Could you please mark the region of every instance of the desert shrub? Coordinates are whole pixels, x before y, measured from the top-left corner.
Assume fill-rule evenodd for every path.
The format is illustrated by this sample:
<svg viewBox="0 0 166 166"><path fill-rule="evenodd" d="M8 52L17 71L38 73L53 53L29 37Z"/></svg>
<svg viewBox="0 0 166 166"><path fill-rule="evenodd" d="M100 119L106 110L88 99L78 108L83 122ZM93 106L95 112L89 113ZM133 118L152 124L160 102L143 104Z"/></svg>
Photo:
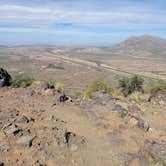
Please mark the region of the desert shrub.
<svg viewBox="0 0 166 166"><path fill-rule="evenodd" d="M81 96L81 92L75 92L73 91L69 93L69 97L71 97L71 99L77 99Z"/></svg>
<svg viewBox="0 0 166 166"><path fill-rule="evenodd" d="M38 85L41 84L41 81L37 80L32 80L32 84L34 85Z"/></svg>
<svg viewBox="0 0 166 166"><path fill-rule="evenodd" d="M83 100L90 100L92 97L92 92L93 94L92 90L87 88L87 89L84 90L83 95Z"/></svg>
<svg viewBox="0 0 166 166"><path fill-rule="evenodd" d="M23 74L18 74L16 75L15 75L12 81L12 86L18 88L19 87L23 87L24 88L29 86L33 83L34 79L27 75Z"/></svg>
<svg viewBox="0 0 166 166"><path fill-rule="evenodd" d="M143 84L144 80L140 77L136 75L130 78L124 78L119 80L119 88L121 88L121 90L125 97L126 96L127 96L136 91L140 91L143 92Z"/></svg>
<svg viewBox="0 0 166 166"><path fill-rule="evenodd" d="M166 90L166 81L160 80L156 81L153 81L150 83L148 89L147 87L148 91L148 92L152 93L160 91Z"/></svg>
<svg viewBox="0 0 166 166"><path fill-rule="evenodd" d="M92 93L95 92L103 90L104 91L107 93L111 93L112 91L112 90L111 86L107 83L101 80L98 80L94 82L88 86L86 88L84 91L83 95L83 99L88 100L92 98Z"/></svg>
<svg viewBox="0 0 166 166"><path fill-rule="evenodd" d="M163 161L162 166L166 166L166 162L164 162Z"/></svg>
<svg viewBox="0 0 166 166"><path fill-rule="evenodd" d="M122 112L121 111L120 116L123 120L128 114L127 110L126 112Z"/></svg>
<svg viewBox="0 0 166 166"><path fill-rule="evenodd" d="M56 83L55 86L55 90L61 93L63 90L63 85L60 83Z"/></svg>
<svg viewBox="0 0 166 166"><path fill-rule="evenodd" d="M110 92L113 97L117 99L122 99L124 97L122 92L120 92L122 91L118 89L114 89Z"/></svg>
<svg viewBox="0 0 166 166"><path fill-rule="evenodd" d="M130 98L137 103L139 103L141 100L140 96L139 96L138 92L134 92L130 94Z"/></svg>

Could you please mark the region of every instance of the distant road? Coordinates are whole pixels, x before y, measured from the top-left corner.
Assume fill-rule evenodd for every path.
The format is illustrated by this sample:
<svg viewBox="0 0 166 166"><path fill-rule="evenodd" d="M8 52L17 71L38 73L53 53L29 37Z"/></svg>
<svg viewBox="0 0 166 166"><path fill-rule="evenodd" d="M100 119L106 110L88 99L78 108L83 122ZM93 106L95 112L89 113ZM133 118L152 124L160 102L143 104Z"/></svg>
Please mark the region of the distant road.
<svg viewBox="0 0 166 166"><path fill-rule="evenodd" d="M57 57L63 60L64 61L78 64L83 65L90 67L94 67L100 69L104 69L108 71L114 72L115 74L130 75L134 75L136 74L142 77L156 80L159 80L159 78L149 76L137 73L129 72L130 71L125 71L120 69L114 68L112 66L102 63L99 65L98 63L91 61L80 59L71 57L73 58L68 57L70 56L60 54L58 55L54 52L49 52L55 56L53 57Z"/></svg>

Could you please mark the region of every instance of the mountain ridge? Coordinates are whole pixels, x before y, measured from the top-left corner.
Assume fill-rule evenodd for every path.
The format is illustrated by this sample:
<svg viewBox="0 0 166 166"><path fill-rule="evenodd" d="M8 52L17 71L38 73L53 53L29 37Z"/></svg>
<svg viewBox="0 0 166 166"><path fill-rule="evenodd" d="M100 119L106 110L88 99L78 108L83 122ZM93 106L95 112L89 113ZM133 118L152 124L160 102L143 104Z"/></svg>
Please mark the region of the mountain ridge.
<svg viewBox="0 0 166 166"><path fill-rule="evenodd" d="M111 47L111 52L115 54L126 55L142 57L162 57L166 58L166 39L163 39L159 37L147 35L144 35L140 36L134 36L130 37L122 42L118 44Z"/></svg>

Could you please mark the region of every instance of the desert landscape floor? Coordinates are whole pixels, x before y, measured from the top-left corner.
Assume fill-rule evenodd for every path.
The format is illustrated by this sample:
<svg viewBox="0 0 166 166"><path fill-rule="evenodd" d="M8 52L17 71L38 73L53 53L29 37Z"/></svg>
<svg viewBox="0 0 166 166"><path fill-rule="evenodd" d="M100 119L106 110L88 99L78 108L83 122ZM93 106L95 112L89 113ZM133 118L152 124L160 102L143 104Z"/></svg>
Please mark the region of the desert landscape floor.
<svg viewBox="0 0 166 166"><path fill-rule="evenodd" d="M60 94L51 89L44 89L32 86L28 88L0 88L0 163L9 166L55 166L124 166L151 166L149 165L163 166L166 159L166 119L164 99L157 103L157 99L149 103L146 99L141 103L134 103L128 99L115 101L105 94L98 94L90 101L77 100L61 103L58 100Z"/></svg>

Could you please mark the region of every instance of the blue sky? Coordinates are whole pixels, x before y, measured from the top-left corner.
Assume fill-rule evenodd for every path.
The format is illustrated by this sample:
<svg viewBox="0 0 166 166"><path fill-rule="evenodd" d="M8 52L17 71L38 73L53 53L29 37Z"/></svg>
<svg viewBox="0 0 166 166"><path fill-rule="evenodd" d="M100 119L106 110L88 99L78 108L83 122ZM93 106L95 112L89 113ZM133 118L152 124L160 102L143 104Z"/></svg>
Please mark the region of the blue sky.
<svg viewBox="0 0 166 166"><path fill-rule="evenodd" d="M147 34L166 38L166 0L92 0L0 0L0 45L5 44L47 44L70 45L74 44L79 45L111 45L121 41L131 36L135 36Z"/></svg>

